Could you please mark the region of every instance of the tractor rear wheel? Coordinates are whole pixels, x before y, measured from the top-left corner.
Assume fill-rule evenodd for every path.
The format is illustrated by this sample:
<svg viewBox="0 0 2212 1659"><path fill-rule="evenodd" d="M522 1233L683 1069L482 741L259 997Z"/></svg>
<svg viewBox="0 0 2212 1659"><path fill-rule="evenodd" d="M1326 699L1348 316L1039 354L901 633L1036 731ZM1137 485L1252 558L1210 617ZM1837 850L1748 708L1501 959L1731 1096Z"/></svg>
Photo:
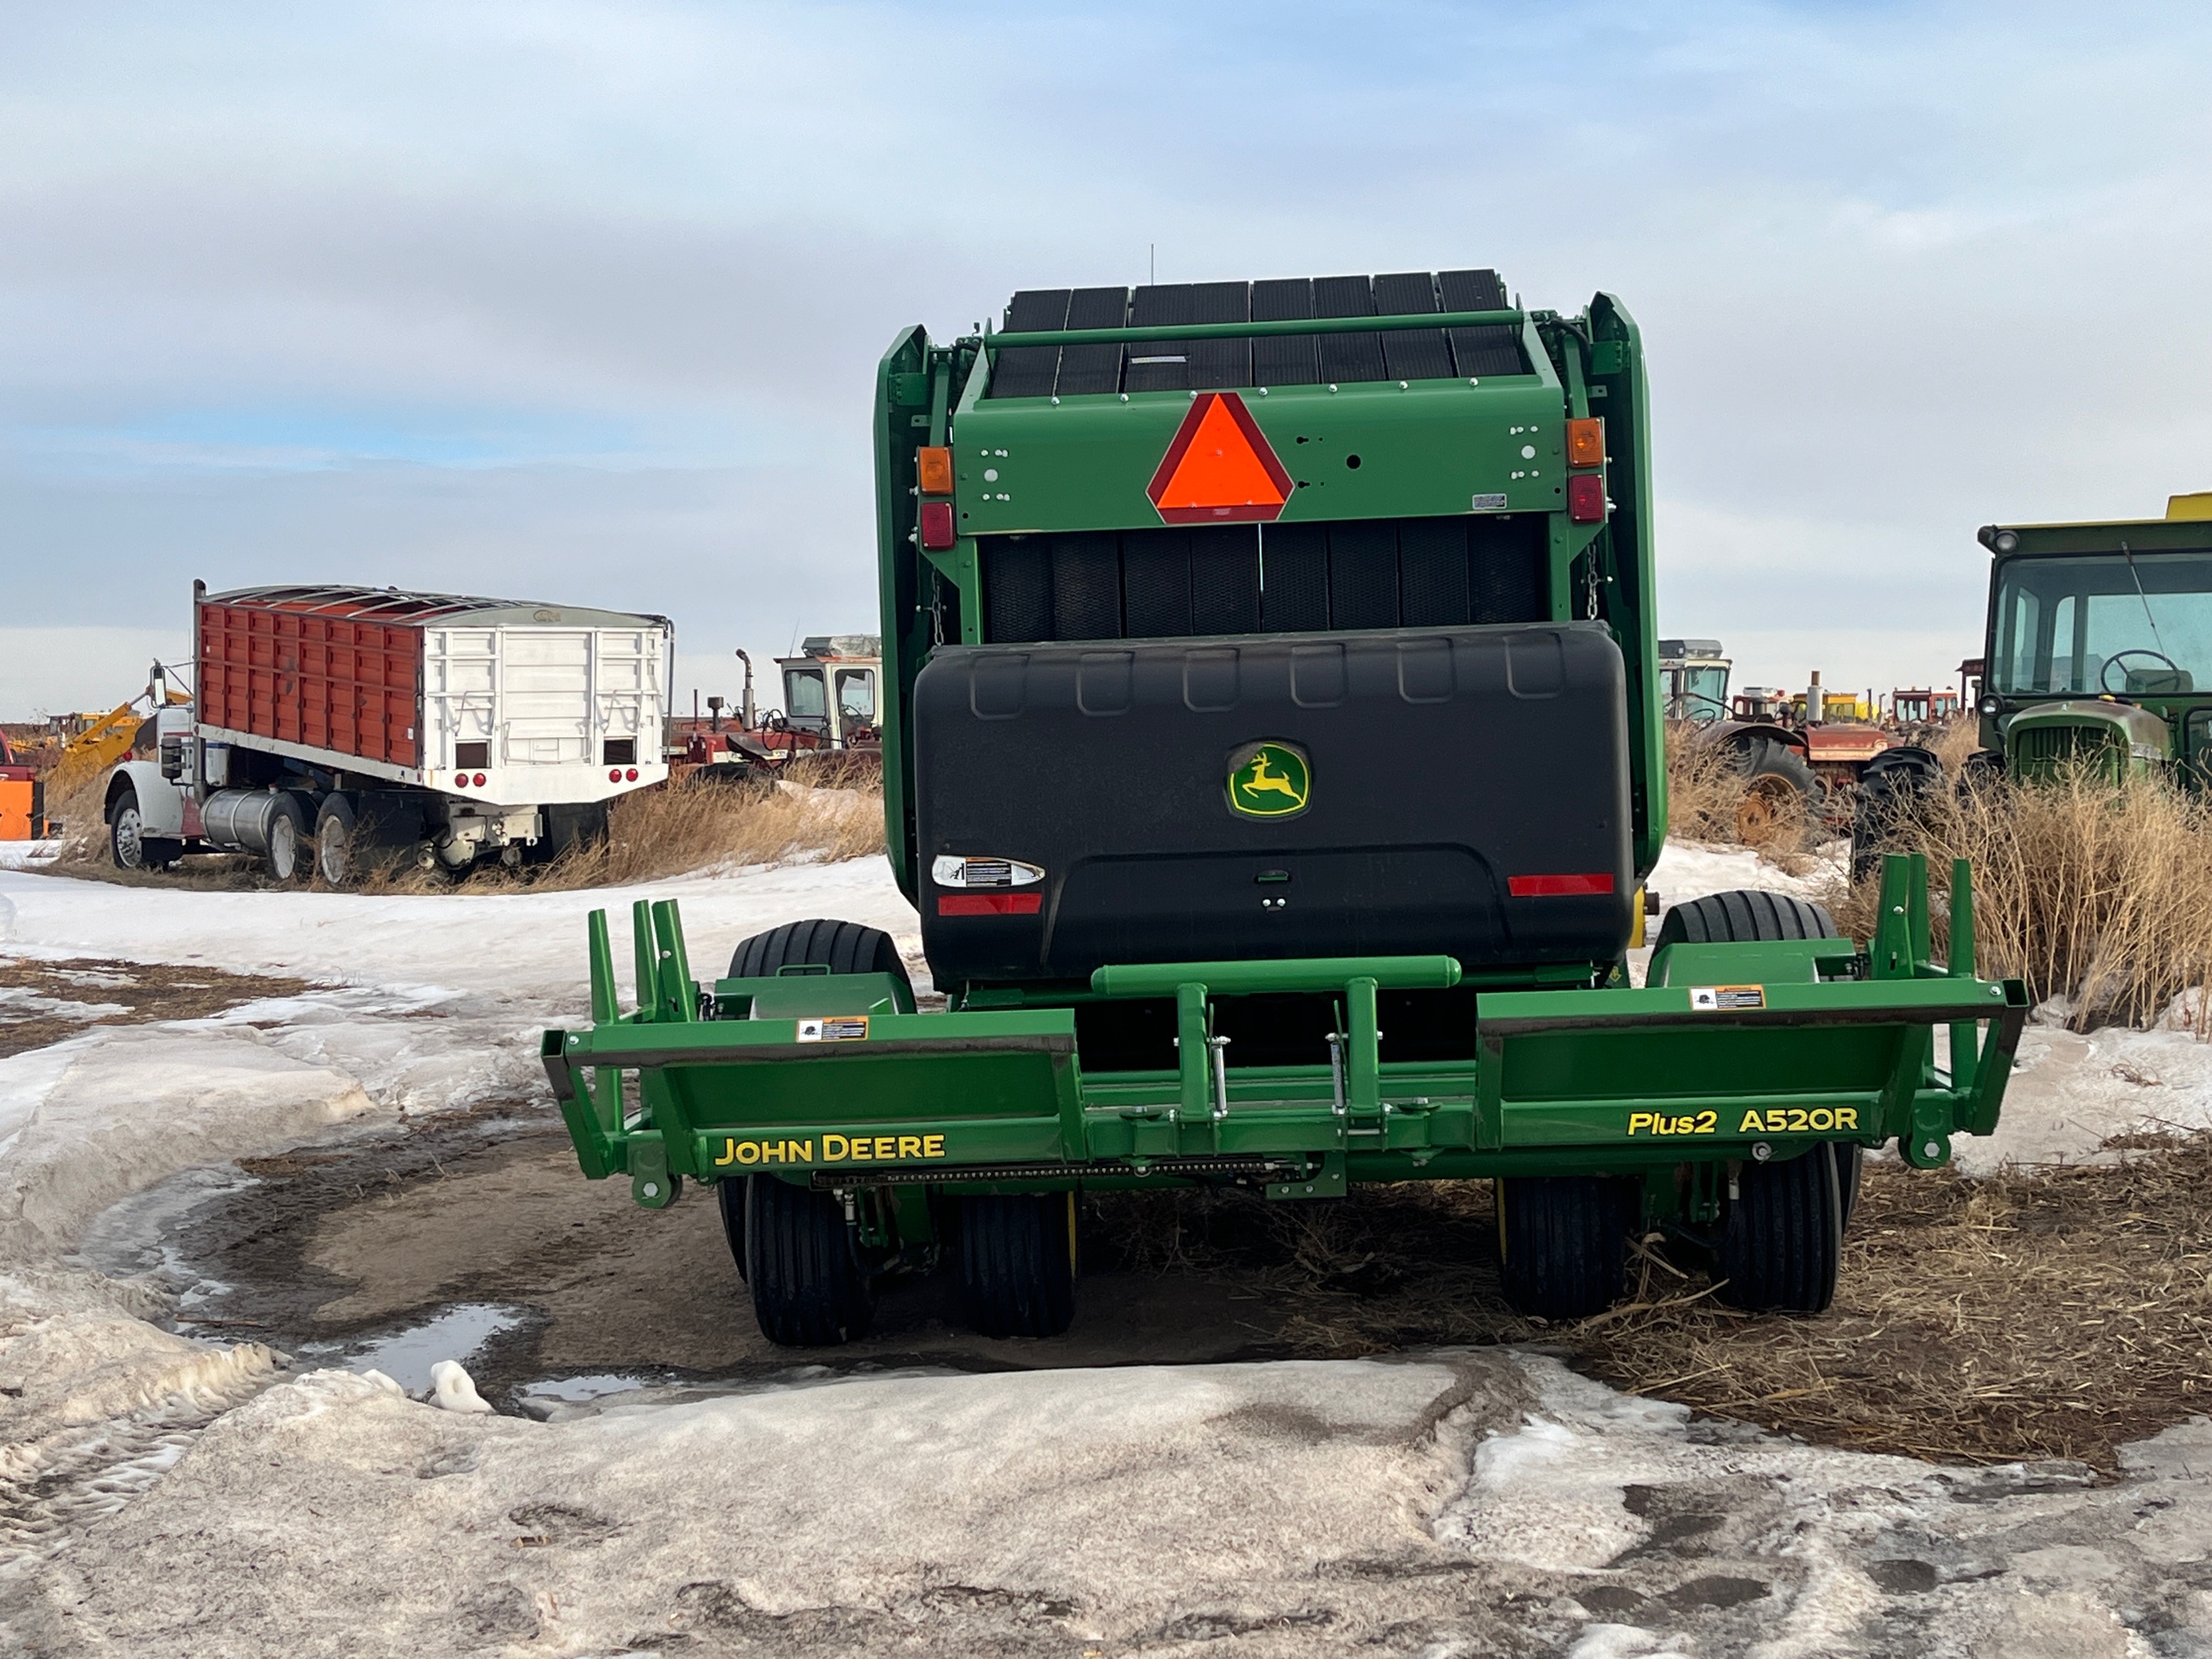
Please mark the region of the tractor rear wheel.
<svg viewBox="0 0 2212 1659"><path fill-rule="evenodd" d="M1746 846L1795 848L1804 842L1818 811L1820 786L1808 761L1796 749L1769 737L1754 737L1736 749L1735 764L1746 784L1735 813L1737 836Z"/></svg>
<svg viewBox="0 0 2212 1659"><path fill-rule="evenodd" d="M1508 1302L1521 1313L1553 1320L1585 1318L1601 1312L1618 1301L1625 1287L1634 1182L1617 1178L1577 1176L1499 1177L1495 1184L1504 1288Z"/></svg>
<svg viewBox="0 0 2212 1659"><path fill-rule="evenodd" d="M817 919L790 923L744 939L732 954L730 978L775 977L785 966L806 964L827 967L832 974L890 973L902 983L910 983L905 965L891 937L882 930L848 921Z"/></svg>
<svg viewBox="0 0 2212 1659"><path fill-rule="evenodd" d="M1851 880L1857 883L1878 872L1884 852L1897 850L1905 831L1943 781L1942 763L1930 750L1900 744L1881 751L1865 763L1859 775L1855 795L1850 864Z"/></svg>
<svg viewBox="0 0 2212 1659"><path fill-rule="evenodd" d="M969 1322L981 1334L994 1338L1056 1336L1066 1331L1074 1314L1076 1209L1073 1192L1032 1195L987 1195L962 1199L958 1205L958 1256L961 1282Z"/></svg>
<svg viewBox="0 0 2212 1659"><path fill-rule="evenodd" d="M1717 1299L1746 1310L1819 1313L1831 1306L1837 1285L1847 1202L1836 1154L1857 1152L1822 1143L1785 1163L1746 1163L1741 1167L1717 1255L1716 1273L1726 1283L1717 1291Z"/></svg>
<svg viewBox="0 0 2212 1659"><path fill-rule="evenodd" d="M768 1176L744 1176L747 1189L743 1200L744 1251L744 1278L750 1285L758 1327L770 1340L781 1346L818 1346L840 1344L866 1334L875 1311L872 1288L857 1261L850 1231L836 1197Z"/></svg>

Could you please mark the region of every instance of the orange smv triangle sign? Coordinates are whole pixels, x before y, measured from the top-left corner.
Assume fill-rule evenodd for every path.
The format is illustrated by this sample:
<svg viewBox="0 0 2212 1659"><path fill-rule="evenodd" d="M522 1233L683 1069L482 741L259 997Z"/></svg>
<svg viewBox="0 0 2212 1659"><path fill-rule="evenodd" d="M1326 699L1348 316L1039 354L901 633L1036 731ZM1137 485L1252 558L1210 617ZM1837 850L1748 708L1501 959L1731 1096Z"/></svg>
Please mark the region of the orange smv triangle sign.
<svg viewBox="0 0 2212 1659"><path fill-rule="evenodd" d="M1194 401L1148 486L1147 494L1165 522L1172 524L1275 520L1294 485L1238 393L1204 392Z"/></svg>

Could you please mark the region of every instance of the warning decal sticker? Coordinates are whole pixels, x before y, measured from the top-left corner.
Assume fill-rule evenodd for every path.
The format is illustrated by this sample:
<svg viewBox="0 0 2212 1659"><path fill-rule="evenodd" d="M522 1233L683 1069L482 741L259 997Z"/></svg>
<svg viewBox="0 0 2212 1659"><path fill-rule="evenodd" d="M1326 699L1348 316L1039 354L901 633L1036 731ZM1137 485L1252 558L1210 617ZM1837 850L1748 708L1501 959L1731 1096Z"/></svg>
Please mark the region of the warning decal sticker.
<svg viewBox="0 0 2212 1659"><path fill-rule="evenodd" d="M868 1016L860 1015L802 1018L797 1022L797 1041L803 1042L863 1040L868 1036Z"/></svg>
<svg viewBox="0 0 2212 1659"><path fill-rule="evenodd" d="M1763 987L1756 985L1692 988L1690 991L1691 1007L1693 1011L1705 1012L1759 1009L1765 1007Z"/></svg>

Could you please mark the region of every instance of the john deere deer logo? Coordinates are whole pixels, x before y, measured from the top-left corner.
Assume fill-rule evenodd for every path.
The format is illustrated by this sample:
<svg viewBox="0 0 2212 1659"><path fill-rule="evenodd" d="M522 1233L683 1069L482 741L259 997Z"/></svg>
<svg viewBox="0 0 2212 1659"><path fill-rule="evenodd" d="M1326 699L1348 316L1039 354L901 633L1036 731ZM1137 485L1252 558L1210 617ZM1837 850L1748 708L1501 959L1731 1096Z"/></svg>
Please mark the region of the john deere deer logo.
<svg viewBox="0 0 2212 1659"><path fill-rule="evenodd" d="M1233 810L1242 815L1260 817L1285 817L1302 811L1308 805L1311 784L1310 766L1304 754L1292 744L1279 742L1265 742L1242 747L1231 757L1227 797Z"/></svg>

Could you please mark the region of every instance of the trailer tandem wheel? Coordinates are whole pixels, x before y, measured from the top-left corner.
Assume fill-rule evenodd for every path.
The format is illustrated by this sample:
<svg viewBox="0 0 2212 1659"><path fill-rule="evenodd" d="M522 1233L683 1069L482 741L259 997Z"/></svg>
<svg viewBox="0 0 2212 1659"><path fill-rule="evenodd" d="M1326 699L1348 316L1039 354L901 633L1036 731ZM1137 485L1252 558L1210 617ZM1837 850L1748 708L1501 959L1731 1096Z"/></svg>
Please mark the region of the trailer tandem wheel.
<svg viewBox="0 0 2212 1659"><path fill-rule="evenodd" d="M763 1334L781 1346L816 1346L837 1345L866 1334L873 1318L873 1291L858 1261L842 1206L835 1195L795 1185L770 1176L746 1176L744 1201L744 1278L750 1289L756 1316Z"/></svg>
<svg viewBox="0 0 2212 1659"><path fill-rule="evenodd" d="M1625 1288L1628 1238L1637 1184L1620 1178L1583 1176L1499 1177L1494 1184L1504 1287L1508 1302L1521 1313L1548 1319L1580 1319L1601 1312L1618 1300Z"/></svg>
<svg viewBox="0 0 2212 1659"><path fill-rule="evenodd" d="M996 1338L1055 1336L1067 1330L1074 1314L1076 1196L1071 1192L1041 1194L971 1196L958 1200L958 1259L962 1288L970 1323L982 1335Z"/></svg>
<svg viewBox="0 0 2212 1659"><path fill-rule="evenodd" d="M345 887L357 872L357 854L355 844L358 832L356 813L344 795L334 793L325 798L317 814L314 834L316 870L325 883L334 889Z"/></svg>

